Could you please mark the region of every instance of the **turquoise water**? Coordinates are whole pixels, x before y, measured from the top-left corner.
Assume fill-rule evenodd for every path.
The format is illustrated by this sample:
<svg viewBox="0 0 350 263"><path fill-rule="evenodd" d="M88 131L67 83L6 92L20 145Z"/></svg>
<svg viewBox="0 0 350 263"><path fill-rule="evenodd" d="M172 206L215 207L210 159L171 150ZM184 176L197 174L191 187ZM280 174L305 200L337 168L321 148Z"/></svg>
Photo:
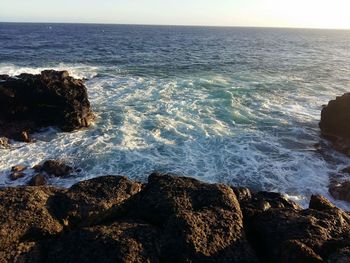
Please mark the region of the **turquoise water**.
<svg viewBox="0 0 350 263"><path fill-rule="evenodd" d="M179 27L41 24L0 24L0 72L13 75L23 72L37 73L46 68L67 69L74 77L87 78L86 84L93 109L97 115L96 123L90 128L72 133L63 133L51 128L35 135L36 142L32 144L15 143L13 150L0 150L0 186L25 184L29 177L12 183L5 175L13 164L33 165L47 158L62 159L74 166L82 168L82 172L65 179L51 179L52 184L68 186L80 180L108 174L119 174L143 181L155 170L191 176L209 182L218 182L251 187L258 190L267 190L283 192L304 204L312 192L328 195L329 175L350 164L349 158L333 151L327 142L320 139L318 124L322 105L350 89L350 31L232 28Z"/></svg>

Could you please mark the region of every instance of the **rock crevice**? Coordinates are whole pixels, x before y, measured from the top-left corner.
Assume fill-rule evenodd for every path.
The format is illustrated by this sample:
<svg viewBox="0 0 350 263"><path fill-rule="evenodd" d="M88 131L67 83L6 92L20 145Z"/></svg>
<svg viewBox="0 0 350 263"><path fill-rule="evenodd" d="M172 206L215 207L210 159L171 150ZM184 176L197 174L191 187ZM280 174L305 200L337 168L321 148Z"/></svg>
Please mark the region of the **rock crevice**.
<svg viewBox="0 0 350 263"><path fill-rule="evenodd" d="M49 186L6 188L0 190L0 262L248 262L274 262L278 263L311 262L346 262L350 257L350 216L321 196L312 196L309 209L304 209L277 193L261 192L255 193L246 188L239 188L218 184L208 184L189 178L154 173L145 185L120 176L107 176L81 182L68 189L53 188Z"/></svg>

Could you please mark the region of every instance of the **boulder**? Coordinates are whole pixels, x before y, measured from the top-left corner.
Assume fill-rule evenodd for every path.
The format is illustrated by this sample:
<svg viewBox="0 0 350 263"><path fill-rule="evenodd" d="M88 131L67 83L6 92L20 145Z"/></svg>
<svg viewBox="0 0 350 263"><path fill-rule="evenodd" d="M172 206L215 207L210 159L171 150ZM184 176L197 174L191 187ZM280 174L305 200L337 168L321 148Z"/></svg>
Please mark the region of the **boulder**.
<svg viewBox="0 0 350 263"><path fill-rule="evenodd" d="M37 174L32 177L32 178L28 183L29 186L42 186L47 184L47 180L45 176L41 174Z"/></svg>
<svg viewBox="0 0 350 263"><path fill-rule="evenodd" d="M338 239L350 231L350 215L332 205L329 201L322 197L318 196L314 196L311 201L309 209L302 210L289 207L285 208L273 208L265 211L261 210L259 213L247 214L246 223L246 227L255 249L261 258L266 262L321 262L328 259L329 255L336 251L337 247L330 250L328 254L324 254L323 246L329 241Z"/></svg>
<svg viewBox="0 0 350 263"><path fill-rule="evenodd" d="M81 228L70 231L54 239L46 240L38 243L34 249L30 250L24 258L35 258L36 251L40 250L41 262L59 263L62 262L79 262L84 263L103 262L107 263L122 262L126 263L131 262L139 263L150 262L155 263L159 262L159 252L158 229L151 225L141 222L117 221L107 226L103 225Z"/></svg>
<svg viewBox="0 0 350 263"><path fill-rule="evenodd" d="M72 186L68 191L61 195L56 195L52 197L50 201L53 205L52 213L66 225L72 226L79 225L86 225L90 221L94 219L98 219L109 209L113 206L118 206L126 200L140 191L142 187L142 183L134 182L122 176L104 176L80 182Z"/></svg>
<svg viewBox="0 0 350 263"><path fill-rule="evenodd" d="M270 209L278 209L289 208L297 210L301 210L302 208L301 206L285 197L285 196L279 193L262 191L258 192L252 192L246 188L235 187L231 187L236 194L240 203L245 219L248 219L259 213L261 213Z"/></svg>
<svg viewBox="0 0 350 263"><path fill-rule="evenodd" d="M326 259L325 262L330 263L345 263L350 262L350 232L346 233L338 238L327 241L322 247L321 256Z"/></svg>
<svg viewBox="0 0 350 263"><path fill-rule="evenodd" d="M106 258L105 262L226 262L259 262L254 252L245 238L243 219L239 204L232 189L228 186L207 184L194 179L160 174L155 173L150 176L146 185L142 188L132 184L125 178L100 178L89 181L84 185L73 186L64 196L69 196L71 204L62 214L56 213L56 217L68 218L71 227L78 226L84 227L68 234L61 240L51 240L45 244L53 244L48 247L42 246L42 250L53 251L47 262L53 262L56 257L63 258L68 262L74 262L78 253L82 254L83 262L94 262L94 258ZM101 189L94 189L99 179L102 188L115 185L113 181L122 186L120 196L116 195L117 199L110 199L111 195L107 192L107 197L95 197L96 194L101 193ZM100 203L94 212L91 205L97 201L111 200L110 204L115 203L110 209L105 210ZM88 213L77 210L78 206L87 208ZM67 201L55 200L55 204L63 204ZM129 193L130 186L134 188L133 194ZM82 201L87 194L87 205ZM94 249L90 244L95 244L98 249ZM74 222L87 222L82 225ZM106 180L106 184L101 184L102 180ZM122 242L123 249L119 250ZM116 248L114 252L110 247ZM127 226L128 231L123 230Z"/></svg>
<svg viewBox="0 0 350 263"><path fill-rule="evenodd" d="M336 149L341 151L347 154L350 154L350 93L347 93L329 102L327 106L323 107L321 114L321 120L319 125L321 129L322 134L325 138L330 139L333 143Z"/></svg>
<svg viewBox="0 0 350 263"><path fill-rule="evenodd" d="M334 209L335 207L329 200L324 197L320 195L312 195L310 200L309 207L311 209L312 209L320 211L326 211L330 209Z"/></svg>
<svg viewBox="0 0 350 263"><path fill-rule="evenodd" d="M320 263L324 262L322 258L318 255L309 247L303 243L299 241L295 240L287 240L281 244L280 255L280 263L296 263L294 262L303 263Z"/></svg>
<svg viewBox="0 0 350 263"><path fill-rule="evenodd" d="M148 183L135 199L135 203L130 212L132 216L146 221L163 229L160 239L160 262L258 262L255 254L247 241L243 227L243 217L237 197L229 186L217 184L207 184L191 178L179 177L154 173L148 179Z"/></svg>
<svg viewBox="0 0 350 263"><path fill-rule="evenodd" d="M347 168L342 169L340 172L344 174L349 174L350 176L350 167L345 167Z"/></svg>
<svg viewBox="0 0 350 263"><path fill-rule="evenodd" d="M5 137L0 137L0 149L8 149L10 148L10 144L8 139Z"/></svg>
<svg viewBox="0 0 350 263"><path fill-rule="evenodd" d="M21 141L30 142L29 134L36 131L41 127L56 126L64 131L72 131L80 128L89 126L93 119L93 115L91 111L86 88L82 80L75 79L69 76L68 71L62 71L46 70L37 75L23 74L15 77L11 77L4 75L0 75L0 135L9 138Z"/></svg>
<svg viewBox="0 0 350 263"><path fill-rule="evenodd" d="M25 177L25 173L23 173L27 168L26 166L20 165L16 165L11 168L11 172L9 176L12 181L13 179L13 181L18 179L21 178Z"/></svg>
<svg viewBox="0 0 350 263"><path fill-rule="evenodd" d="M74 169L63 162L58 160L47 160L41 166L37 166L38 170L52 176L59 177L64 177L69 175Z"/></svg>
<svg viewBox="0 0 350 263"><path fill-rule="evenodd" d="M267 192L253 192L247 188L239 188L218 184L209 184L190 178L153 173L146 184L135 182L121 176L105 176L77 183L67 190L45 186L8 188L0 189L0 262L160 262L248 262L314 263L328 262L337 263L350 262L350 215L335 206L325 198L319 195L312 196L308 210L304 209L280 194Z"/></svg>
<svg viewBox="0 0 350 263"><path fill-rule="evenodd" d="M332 181L329 187L329 193L336 199L345 201L350 202L350 181L342 181L344 182L338 181Z"/></svg>
<svg viewBox="0 0 350 263"><path fill-rule="evenodd" d="M21 254L31 250L37 240L46 237L60 233L63 229L63 227L56 218L52 216L47 205L47 202L50 196L60 191L59 189L35 187L18 187L16 188L6 188L0 189L0 262L19 262L19 258Z"/></svg>
<svg viewBox="0 0 350 263"><path fill-rule="evenodd" d="M15 165L17 166L13 166L11 169L11 172L22 172L27 169L27 167L23 165Z"/></svg>
<svg viewBox="0 0 350 263"><path fill-rule="evenodd" d="M12 172L9 177L10 177L10 179L14 181L21 178L25 177L25 174L21 172Z"/></svg>

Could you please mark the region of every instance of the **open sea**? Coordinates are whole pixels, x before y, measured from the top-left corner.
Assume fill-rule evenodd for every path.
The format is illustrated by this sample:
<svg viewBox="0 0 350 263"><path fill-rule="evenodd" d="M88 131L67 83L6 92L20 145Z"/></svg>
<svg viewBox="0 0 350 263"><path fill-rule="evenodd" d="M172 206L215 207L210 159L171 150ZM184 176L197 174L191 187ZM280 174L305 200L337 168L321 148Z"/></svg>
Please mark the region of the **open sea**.
<svg viewBox="0 0 350 263"><path fill-rule="evenodd" d="M21 164L32 166L46 159L61 159L83 170L66 179L51 179L51 184L67 187L78 181L104 175L125 175L132 179L145 181L150 173L158 171L190 176L202 180L250 187L257 190L281 191L305 206L311 193L319 193L328 197L329 176L350 165L350 158L332 150L329 143L321 139L318 125L322 105L350 90L350 31L255 28L232 28L72 24L32 24L0 23L0 74L38 73L44 69L68 70L76 78L85 78L90 101L98 119L91 128L69 133L58 132L53 128L48 128L33 136L36 142L30 144L14 143L12 150L0 150L0 186L24 185L30 178L24 178L13 182L6 176L13 165ZM337 202L342 207L347 205Z"/></svg>

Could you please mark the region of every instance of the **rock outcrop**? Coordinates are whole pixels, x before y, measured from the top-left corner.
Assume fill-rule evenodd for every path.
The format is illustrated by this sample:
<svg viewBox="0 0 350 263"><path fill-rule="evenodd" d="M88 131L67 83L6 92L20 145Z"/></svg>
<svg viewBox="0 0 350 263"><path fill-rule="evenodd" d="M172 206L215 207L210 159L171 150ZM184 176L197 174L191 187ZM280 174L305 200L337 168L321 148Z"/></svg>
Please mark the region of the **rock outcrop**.
<svg viewBox="0 0 350 263"><path fill-rule="evenodd" d="M150 175L146 184L131 181L125 177L115 176L101 177L78 183L67 190L49 187L24 187L0 189L0 262L248 262L277 262L281 263L310 262L332 262L337 263L350 262L350 216L321 196L312 196L309 209L303 209L280 194L264 192L254 193L246 188L237 188L219 184L208 184L189 178L157 174Z"/></svg>
<svg viewBox="0 0 350 263"><path fill-rule="evenodd" d="M9 141L8 138L2 137L0 137L0 149L9 149L10 147Z"/></svg>
<svg viewBox="0 0 350 263"><path fill-rule="evenodd" d="M347 93L329 102L328 105L323 108L321 114L321 120L319 125L321 129L322 135L326 138L332 141L336 149L350 155L350 93Z"/></svg>
<svg viewBox="0 0 350 263"><path fill-rule="evenodd" d="M89 126L93 118L88 99L86 87L84 85L83 80L75 79L69 76L68 71L62 71L46 70L37 75L23 74L15 77L11 77L6 75L0 75L0 135L12 139L21 141L30 142L30 133L37 131L40 128L50 126L56 126L64 131L72 131L80 128Z"/></svg>
<svg viewBox="0 0 350 263"><path fill-rule="evenodd" d="M330 182L329 190L330 194L336 199L345 201L350 202L350 181L340 181L334 180Z"/></svg>
<svg viewBox="0 0 350 263"><path fill-rule="evenodd" d="M61 160L45 160L42 164L38 164L31 168L23 165L17 165L12 167L8 177L13 181L26 177L32 178L28 181L28 185L33 186L39 186L46 185L49 179L55 177L65 178L71 175L72 173L81 171L80 169L76 169L66 164Z"/></svg>
<svg viewBox="0 0 350 263"><path fill-rule="evenodd" d="M56 177L64 177L69 175L74 169L68 165L67 165L63 162L59 160L47 160L41 165L37 165L35 170L36 170L39 172L43 172L49 175Z"/></svg>
<svg viewBox="0 0 350 263"><path fill-rule="evenodd" d="M329 102L328 105L323 108L321 114L321 120L319 125L321 129L322 136L331 141L335 149L341 152L350 156L350 93L345 93L345 94ZM345 201L350 202L350 182L348 178L344 178L344 176L340 176L336 177L332 176L331 177L329 188L329 193L336 199ZM340 172L343 174L349 174L350 170L348 167Z"/></svg>

